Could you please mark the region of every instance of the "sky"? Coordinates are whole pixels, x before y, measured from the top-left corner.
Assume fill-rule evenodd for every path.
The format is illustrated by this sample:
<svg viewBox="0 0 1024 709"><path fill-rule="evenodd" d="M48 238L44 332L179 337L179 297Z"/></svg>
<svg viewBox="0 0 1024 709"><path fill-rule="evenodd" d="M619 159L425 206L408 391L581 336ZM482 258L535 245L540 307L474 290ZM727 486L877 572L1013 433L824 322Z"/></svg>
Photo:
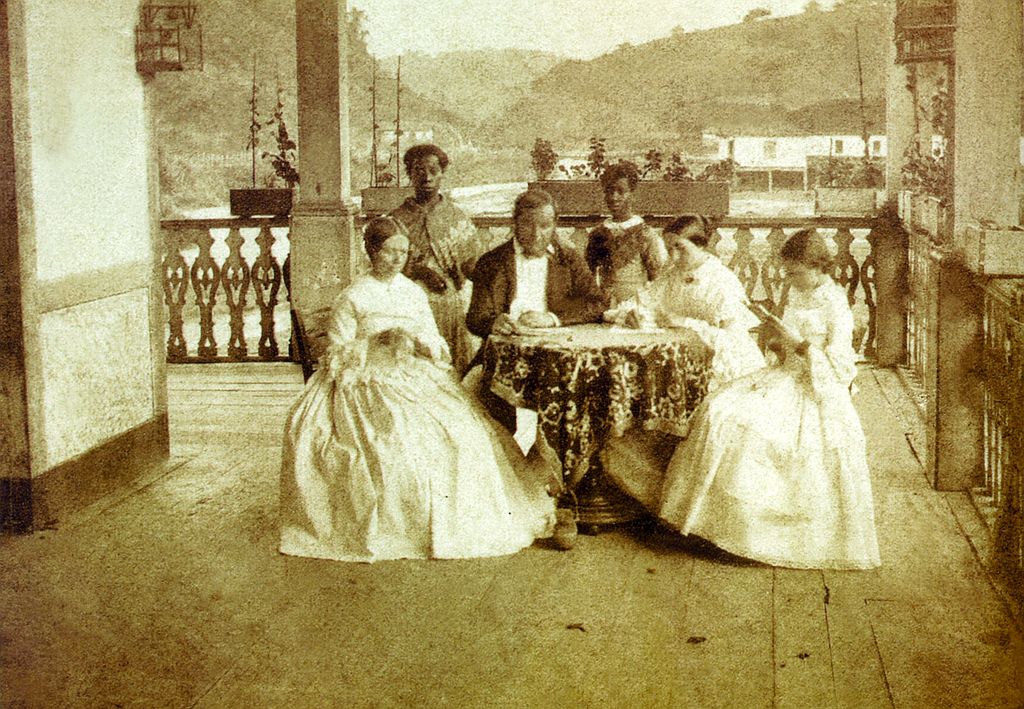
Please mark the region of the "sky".
<svg viewBox="0 0 1024 709"><path fill-rule="evenodd" d="M801 12L808 0L617 0L349 0L349 6L368 13L369 51L380 57L416 51L434 54L446 51L487 48L515 48L544 50L575 58L588 59L604 53L624 42L637 44L668 35L674 27L681 25L687 31L737 23L752 9L765 6L776 16ZM823 9L831 8L834 0L818 0Z"/></svg>

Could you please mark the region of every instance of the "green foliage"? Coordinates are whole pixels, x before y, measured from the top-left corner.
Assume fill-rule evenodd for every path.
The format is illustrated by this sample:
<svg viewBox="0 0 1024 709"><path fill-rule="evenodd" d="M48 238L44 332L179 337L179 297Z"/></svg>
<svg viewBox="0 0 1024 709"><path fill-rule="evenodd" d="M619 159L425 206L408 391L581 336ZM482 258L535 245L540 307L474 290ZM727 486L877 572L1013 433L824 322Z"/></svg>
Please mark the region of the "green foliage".
<svg viewBox="0 0 1024 709"><path fill-rule="evenodd" d="M558 160L558 155L554 150L550 141L537 137L531 151L532 167L538 180L543 180L547 178L554 169Z"/></svg>
<svg viewBox="0 0 1024 709"><path fill-rule="evenodd" d="M277 89L277 100L272 118L264 125L276 127L275 135L277 150L276 154L265 151L261 154L264 159L270 158L274 172L275 178L283 181L290 190L299 182L299 174L293 163L296 158L297 144L290 138L284 115L284 108L283 89L279 79Z"/></svg>
<svg viewBox="0 0 1024 709"><path fill-rule="evenodd" d="M591 176L599 179L607 167L606 154L605 139L592 136L590 139L590 148L587 157L587 163Z"/></svg>

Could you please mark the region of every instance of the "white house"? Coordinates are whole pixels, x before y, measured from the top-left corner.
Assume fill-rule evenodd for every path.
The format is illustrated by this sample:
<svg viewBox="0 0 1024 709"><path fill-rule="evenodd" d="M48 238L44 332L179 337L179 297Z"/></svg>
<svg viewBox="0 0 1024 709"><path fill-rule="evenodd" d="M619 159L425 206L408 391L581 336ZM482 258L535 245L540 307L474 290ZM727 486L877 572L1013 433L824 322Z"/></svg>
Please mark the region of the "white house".
<svg viewBox="0 0 1024 709"><path fill-rule="evenodd" d="M858 157L863 155L865 146L863 137L856 135L751 135L725 136L714 133L705 133L702 138L719 160L730 158L737 163L737 173L740 178L759 178L763 189L808 189L807 176L807 158L814 156ZM887 139L885 135L874 135L868 137L868 155L873 158L885 158L887 154Z"/></svg>

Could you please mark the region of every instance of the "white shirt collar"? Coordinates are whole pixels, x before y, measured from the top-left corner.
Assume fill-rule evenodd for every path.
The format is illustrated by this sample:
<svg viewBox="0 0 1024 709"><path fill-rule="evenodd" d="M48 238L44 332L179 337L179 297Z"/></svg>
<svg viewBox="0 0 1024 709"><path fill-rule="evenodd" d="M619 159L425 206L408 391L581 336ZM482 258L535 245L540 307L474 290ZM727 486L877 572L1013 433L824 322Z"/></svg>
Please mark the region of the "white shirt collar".
<svg viewBox="0 0 1024 709"><path fill-rule="evenodd" d="M616 222L610 219L606 220L605 224L609 226L616 226L622 229L628 229L636 226L644 222L642 217L635 214L623 222Z"/></svg>
<svg viewBox="0 0 1024 709"><path fill-rule="evenodd" d="M517 259L531 260L543 257L530 257L525 255L521 246L517 240L513 238L514 251ZM553 244L549 243L545 252L549 255L553 255L556 252Z"/></svg>

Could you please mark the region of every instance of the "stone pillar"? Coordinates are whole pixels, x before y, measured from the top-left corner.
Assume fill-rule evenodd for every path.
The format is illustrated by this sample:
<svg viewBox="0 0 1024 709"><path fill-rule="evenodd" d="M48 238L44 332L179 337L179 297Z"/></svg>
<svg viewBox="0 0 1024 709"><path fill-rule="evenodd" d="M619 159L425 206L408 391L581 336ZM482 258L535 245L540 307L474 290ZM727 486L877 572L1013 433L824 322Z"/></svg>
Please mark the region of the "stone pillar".
<svg viewBox="0 0 1024 709"><path fill-rule="evenodd" d="M1022 4L1008 0L957 0L957 28L954 36L955 76L953 88L953 202L952 243L954 255L965 246L966 227L984 220L1001 225L1017 223L1019 207L1016 181L1019 164L1022 21ZM938 265L934 447L933 483L938 490L964 490L976 485L983 467L982 368L983 298L978 275L967 269L958 257L942 259Z"/></svg>
<svg viewBox="0 0 1024 709"><path fill-rule="evenodd" d="M0 413L0 531L28 532L33 522L32 511L28 389L26 379L25 330L23 320L23 289L19 243L19 226L15 177L15 148L13 118L10 35L6 4L0 10L0 263L4 264L0 271Z"/></svg>
<svg viewBox="0 0 1024 709"><path fill-rule="evenodd" d="M354 207L351 203L349 165L348 96L346 0L295 0L297 70L298 146L300 181L298 197L291 216L290 294L294 307L305 313L329 306L340 290L349 284L355 274L360 255L353 228Z"/></svg>
<svg viewBox="0 0 1024 709"><path fill-rule="evenodd" d="M886 200L890 208L894 211L898 194L902 187L901 173L904 153L914 139L914 116L913 97L907 87L908 70L906 66L896 63L897 52L894 36L890 36L887 45L888 68L886 90L886 124L887 146L886 173ZM895 3L888 3L888 26L895 27Z"/></svg>

